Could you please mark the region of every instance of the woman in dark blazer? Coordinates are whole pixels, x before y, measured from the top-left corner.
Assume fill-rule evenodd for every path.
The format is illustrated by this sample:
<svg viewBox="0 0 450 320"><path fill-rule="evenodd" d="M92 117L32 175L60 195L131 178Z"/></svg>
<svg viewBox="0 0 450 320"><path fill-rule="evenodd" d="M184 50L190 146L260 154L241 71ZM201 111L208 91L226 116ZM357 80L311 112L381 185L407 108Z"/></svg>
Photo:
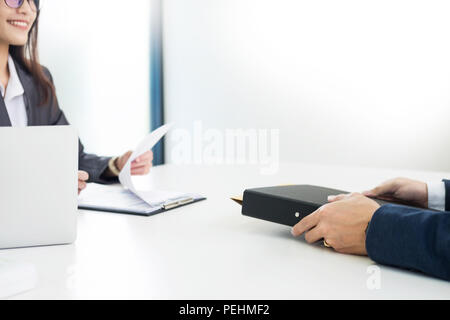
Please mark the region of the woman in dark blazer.
<svg viewBox="0 0 450 320"><path fill-rule="evenodd" d="M20 127L29 126L67 125L69 124L64 114L59 107L51 74L47 69L39 64L37 49L39 8L39 0L0 0L0 87L1 91L0 106L0 127L15 126ZM78 189L80 193L86 186L86 182L94 182L106 184L118 181L118 175L131 155L131 150L120 157L102 157L86 153L80 140L79 145L79 160ZM143 175L148 173L151 167L153 158L153 152L149 151L132 162L131 175Z"/></svg>

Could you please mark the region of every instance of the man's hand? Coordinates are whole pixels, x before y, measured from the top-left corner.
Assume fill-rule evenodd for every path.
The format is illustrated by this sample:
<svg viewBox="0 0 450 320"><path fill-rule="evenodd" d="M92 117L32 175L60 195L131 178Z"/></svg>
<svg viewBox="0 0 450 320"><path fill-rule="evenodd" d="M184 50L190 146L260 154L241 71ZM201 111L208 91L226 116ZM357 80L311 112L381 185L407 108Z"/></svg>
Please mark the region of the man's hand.
<svg viewBox="0 0 450 320"><path fill-rule="evenodd" d="M89 178L89 176L87 172L83 171L78 171L78 194L80 194L82 190L84 190L86 187L86 182Z"/></svg>
<svg viewBox="0 0 450 320"><path fill-rule="evenodd" d="M362 193L366 196L383 200L397 202L407 202L405 203L427 208L428 206L428 193L427 184L423 182L409 179L405 178L397 178L388 181L371 190Z"/></svg>
<svg viewBox="0 0 450 320"><path fill-rule="evenodd" d="M344 253L362 255L367 255L365 244L366 237L365 233L368 225L371 220L374 213L380 206L375 201L357 193L346 195L330 196L328 201L332 201L306 217L293 227L292 234L297 237L305 233L305 238L308 243L313 243L323 239L333 248L340 253Z"/></svg>
<svg viewBox="0 0 450 320"><path fill-rule="evenodd" d="M131 164L131 175L144 175L148 174L152 166L153 156L153 151L149 151L136 158ZM115 164L118 170L121 171L132 154L132 151L129 151L117 159Z"/></svg>

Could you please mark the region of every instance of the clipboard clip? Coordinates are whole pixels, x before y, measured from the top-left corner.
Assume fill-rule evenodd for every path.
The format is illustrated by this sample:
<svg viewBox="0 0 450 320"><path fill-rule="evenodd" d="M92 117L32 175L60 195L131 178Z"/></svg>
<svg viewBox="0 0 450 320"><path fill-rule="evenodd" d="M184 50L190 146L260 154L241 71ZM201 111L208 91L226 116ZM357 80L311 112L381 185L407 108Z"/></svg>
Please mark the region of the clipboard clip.
<svg viewBox="0 0 450 320"><path fill-rule="evenodd" d="M169 201L168 201L163 204L163 208L164 210L168 210L184 205L195 202L194 201L194 198L190 197L186 198L177 199Z"/></svg>

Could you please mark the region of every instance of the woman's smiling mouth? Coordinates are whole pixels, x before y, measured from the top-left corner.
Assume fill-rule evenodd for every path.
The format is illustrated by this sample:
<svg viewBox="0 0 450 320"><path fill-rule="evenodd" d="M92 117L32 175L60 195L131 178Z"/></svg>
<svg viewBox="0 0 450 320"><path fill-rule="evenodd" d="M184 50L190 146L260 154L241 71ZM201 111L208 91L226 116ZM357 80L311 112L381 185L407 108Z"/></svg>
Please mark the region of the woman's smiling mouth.
<svg viewBox="0 0 450 320"><path fill-rule="evenodd" d="M27 30L28 28L29 23L27 21L21 20L8 20L7 22L11 25L15 27L17 27L23 30Z"/></svg>

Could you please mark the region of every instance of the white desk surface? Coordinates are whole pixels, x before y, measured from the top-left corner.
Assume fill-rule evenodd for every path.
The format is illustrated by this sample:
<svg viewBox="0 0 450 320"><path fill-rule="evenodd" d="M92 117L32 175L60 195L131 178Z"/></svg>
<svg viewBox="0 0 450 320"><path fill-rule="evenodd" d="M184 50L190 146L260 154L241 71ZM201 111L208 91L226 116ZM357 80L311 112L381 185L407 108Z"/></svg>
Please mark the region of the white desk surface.
<svg viewBox="0 0 450 320"><path fill-rule="evenodd" d="M362 191L394 176L406 176L423 180L440 179L450 174L441 173L294 164L281 165L278 174L268 176L260 175L258 166L177 166L171 165L155 168L147 179L155 186L189 192L198 192L207 196L208 200L151 217L141 217L120 214L80 211L78 237L74 245L7 250L0 251L0 258L35 264L39 277L37 289L12 297L16 299L317 299L450 299L450 283L417 273L380 265L381 289L370 290L366 283L369 278L367 268L375 264L367 257L344 255L318 245L309 245L301 238L293 238L288 227L242 216L238 205L230 200L230 196L239 195L245 188L289 184L313 184L354 191Z"/></svg>

